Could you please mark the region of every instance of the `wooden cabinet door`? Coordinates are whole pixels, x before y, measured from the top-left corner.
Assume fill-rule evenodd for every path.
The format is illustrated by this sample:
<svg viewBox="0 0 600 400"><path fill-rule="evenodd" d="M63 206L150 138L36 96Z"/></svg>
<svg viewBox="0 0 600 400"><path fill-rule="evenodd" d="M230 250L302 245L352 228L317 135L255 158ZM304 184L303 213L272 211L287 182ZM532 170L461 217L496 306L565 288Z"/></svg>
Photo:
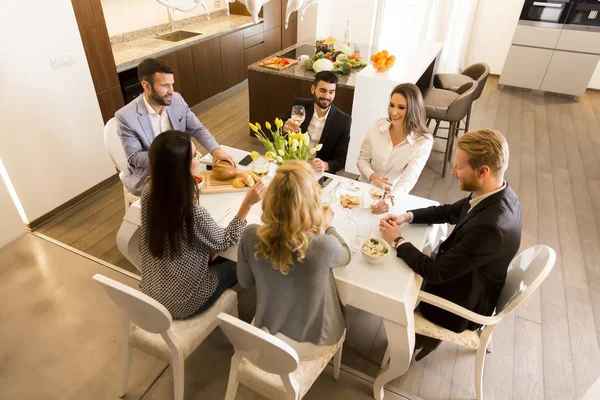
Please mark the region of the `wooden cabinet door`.
<svg viewBox="0 0 600 400"><path fill-rule="evenodd" d="M262 9L264 25L264 32L271 29L282 25L282 17L281 19L282 12L282 8L285 8L285 5L287 5L287 0L272 0L265 4L264 4ZM282 7L282 3L285 4Z"/></svg>
<svg viewBox="0 0 600 400"><path fill-rule="evenodd" d="M223 91L245 80L246 78L246 69L243 31L240 30L220 37L221 56L223 83Z"/></svg>
<svg viewBox="0 0 600 400"><path fill-rule="evenodd" d="M287 0L282 0L281 11L281 24L284 28L285 26L286 19L287 5ZM290 14L289 20L290 24L293 21L297 21L297 16L298 12L294 10L294 12Z"/></svg>
<svg viewBox="0 0 600 400"><path fill-rule="evenodd" d="M262 43L245 50L245 58L246 66L248 66L254 63L263 59L264 57L264 46Z"/></svg>
<svg viewBox="0 0 600 400"><path fill-rule="evenodd" d="M112 118L114 117L116 111L117 111L124 106L124 101L120 85L113 88L103 92L97 94L98 103L99 103L102 116L103 120L105 124Z"/></svg>
<svg viewBox="0 0 600 400"><path fill-rule="evenodd" d="M264 35L264 56L267 57L272 55L278 52L282 49L281 44L281 31L282 27L279 26L264 32L263 37Z"/></svg>
<svg viewBox="0 0 600 400"><path fill-rule="evenodd" d="M264 122L269 121L272 125L276 117L282 117L291 107L299 92L299 80L293 78L281 76L259 71L249 70L248 73L249 103L249 113L250 121L259 123L264 126ZM252 136L254 132L250 132Z"/></svg>
<svg viewBox="0 0 600 400"><path fill-rule="evenodd" d="M100 0L72 0L72 4L81 37L96 93L100 93L113 88L119 86L119 82L111 46L103 12Z"/></svg>
<svg viewBox="0 0 600 400"><path fill-rule="evenodd" d="M200 102L198 92L196 88L196 83L192 53L191 46L165 55L158 58L169 64L174 69L174 80L175 78L174 90L182 95L187 104L191 107Z"/></svg>
<svg viewBox="0 0 600 400"><path fill-rule="evenodd" d="M287 29L283 26L281 27L282 31L282 48L286 48L293 45L297 44L297 21L290 21Z"/></svg>
<svg viewBox="0 0 600 400"><path fill-rule="evenodd" d="M194 67L194 71L199 102L209 98L223 91L223 73L222 69L220 45L219 38L215 38L198 44L191 48Z"/></svg>

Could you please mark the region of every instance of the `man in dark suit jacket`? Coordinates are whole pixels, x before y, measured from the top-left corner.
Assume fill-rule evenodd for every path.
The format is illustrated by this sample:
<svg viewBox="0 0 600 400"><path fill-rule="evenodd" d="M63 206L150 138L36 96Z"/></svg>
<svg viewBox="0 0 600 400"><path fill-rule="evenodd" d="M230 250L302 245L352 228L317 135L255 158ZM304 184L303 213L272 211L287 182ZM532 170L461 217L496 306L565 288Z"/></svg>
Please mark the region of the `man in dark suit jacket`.
<svg viewBox="0 0 600 400"><path fill-rule="evenodd" d="M335 96L338 77L331 71L322 71L316 74L313 85L311 87L312 99L296 99L293 105L302 105L306 112L304 121L300 126L291 119L291 109L284 117L284 131L297 131L308 132L311 139L311 148L322 143L322 148L317 154L318 158L313 159L310 163L314 170L319 173L326 172L334 174L345 166L350 136L351 117L332 104Z"/></svg>
<svg viewBox="0 0 600 400"><path fill-rule="evenodd" d="M498 131L483 130L464 134L458 141L452 172L458 179L461 190L473 192L469 196L453 204L436 206L415 210L396 216L390 215L380 221L380 229L384 238L397 250L397 256L404 260L409 267L424 278L425 284L423 290L443 298L482 315L492 315L505 282L508 266L520 247L522 219L519 200L514 192L503 179L508 162L508 145L504 137ZM403 238L398 225L405 222L427 224L447 223L456 225L449 237L441 244L436 259L428 257ZM467 329L475 330L480 326L429 304L421 303L419 309L423 316L435 323L452 331L461 332ZM423 345L423 350L415 357L418 361L439 345L439 340L421 337L419 342Z"/></svg>

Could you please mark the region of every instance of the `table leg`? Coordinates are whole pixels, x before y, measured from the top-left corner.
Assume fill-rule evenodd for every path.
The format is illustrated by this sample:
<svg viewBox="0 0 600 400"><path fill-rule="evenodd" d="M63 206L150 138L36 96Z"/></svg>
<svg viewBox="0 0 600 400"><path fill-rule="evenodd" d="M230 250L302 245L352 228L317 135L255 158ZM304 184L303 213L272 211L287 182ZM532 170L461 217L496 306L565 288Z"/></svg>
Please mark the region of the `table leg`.
<svg viewBox="0 0 600 400"><path fill-rule="evenodd" d="M415 340L414 325L409 323L410 327L403 326L393 322L384 319L384 324L388 341L388 349L390 356L390 361L379 374L375 380L374 385L374 398L377 400L383 400L384 396L384 385L396 378L401 376L408 370L413 353Z"/></svg>

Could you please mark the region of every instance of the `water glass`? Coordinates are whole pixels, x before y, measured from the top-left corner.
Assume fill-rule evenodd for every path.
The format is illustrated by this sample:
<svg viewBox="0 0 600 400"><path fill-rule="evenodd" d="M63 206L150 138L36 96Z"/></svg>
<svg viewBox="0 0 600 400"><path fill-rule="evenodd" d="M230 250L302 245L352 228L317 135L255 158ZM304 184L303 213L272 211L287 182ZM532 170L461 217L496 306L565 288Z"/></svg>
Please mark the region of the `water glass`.
<svg viewBox="0 0 600 400"><path fill-rule="evenodd" d="M306 112L304 107L300 105L296 105L292 107L291 115L291 119L297 124L300 125L304 122L305 118Z"/></svg>

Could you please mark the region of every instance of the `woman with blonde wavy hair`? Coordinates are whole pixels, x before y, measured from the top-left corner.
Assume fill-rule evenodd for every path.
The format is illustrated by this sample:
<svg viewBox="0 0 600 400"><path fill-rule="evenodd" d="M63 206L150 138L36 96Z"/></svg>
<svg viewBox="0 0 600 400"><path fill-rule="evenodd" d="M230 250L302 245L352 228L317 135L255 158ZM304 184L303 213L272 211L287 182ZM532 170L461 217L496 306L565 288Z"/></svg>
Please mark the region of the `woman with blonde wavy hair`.
<svg viewBox="0 0 600 400"><path fill-rule="evenodd" d="M345 330L345 312L340 302L331 269L348 264L350 260L350 249L331 224L333 213L330 208L323 210L320 205L320 188L309 165L303 161L289 160L281 165L265 193L262 205L262 225L249 225L243 233L238 249L237 277L241 286L249 287L256 283L257 295L257 306L254 325L260 327L285 341L297 350L301 357L309 357L315 346L335 345L343 337Z"/></svg>

